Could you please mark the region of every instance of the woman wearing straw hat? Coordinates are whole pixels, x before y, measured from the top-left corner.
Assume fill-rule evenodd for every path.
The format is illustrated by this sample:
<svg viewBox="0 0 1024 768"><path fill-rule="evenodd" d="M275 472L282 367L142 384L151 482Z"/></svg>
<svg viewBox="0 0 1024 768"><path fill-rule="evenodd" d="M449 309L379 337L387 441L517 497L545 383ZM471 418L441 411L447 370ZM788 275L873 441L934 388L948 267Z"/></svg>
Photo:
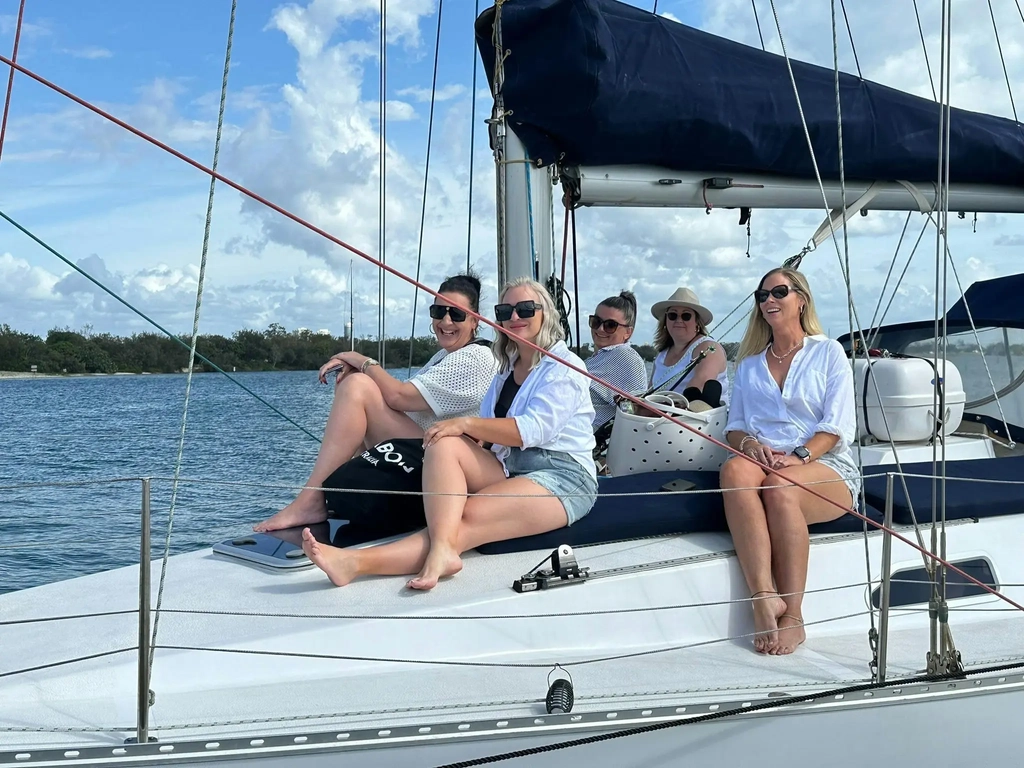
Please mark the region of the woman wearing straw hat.
<svg viewBox="0 0 1024 768"><path fill-rule="evenodd" d="M708 382L717 381L721 387L720 399L723 404L727 402L728 396L727 358L720 345L714 344L707 332L707 327L713 318L711 311L702 305L694 292L686 287L680 287L666 300L655 303L651 308L652 315L658 320L654 341L658 354L655 359L651 380L651 387L669 383L669 388L681 392L687 388L692 387L703 390ZM692 371L679 381L672 380L690 364L693 359L713 346L714 347Z"/></svg>

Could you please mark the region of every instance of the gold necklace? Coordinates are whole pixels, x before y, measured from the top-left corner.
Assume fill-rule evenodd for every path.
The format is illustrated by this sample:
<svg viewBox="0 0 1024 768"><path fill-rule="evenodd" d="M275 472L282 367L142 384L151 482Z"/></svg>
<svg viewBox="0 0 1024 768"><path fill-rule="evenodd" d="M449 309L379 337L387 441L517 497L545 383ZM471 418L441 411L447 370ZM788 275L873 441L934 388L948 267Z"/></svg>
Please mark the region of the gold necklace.
<svg viewBox="0 0 1024 768"><path fill-rule="evenodd" d="M797 349L803 346L804 338L801 338L801 340L791 348L791 349L781 356L777 355L774 349L774 340L769 346L769 352L778 362L782 362Z"/></svg>

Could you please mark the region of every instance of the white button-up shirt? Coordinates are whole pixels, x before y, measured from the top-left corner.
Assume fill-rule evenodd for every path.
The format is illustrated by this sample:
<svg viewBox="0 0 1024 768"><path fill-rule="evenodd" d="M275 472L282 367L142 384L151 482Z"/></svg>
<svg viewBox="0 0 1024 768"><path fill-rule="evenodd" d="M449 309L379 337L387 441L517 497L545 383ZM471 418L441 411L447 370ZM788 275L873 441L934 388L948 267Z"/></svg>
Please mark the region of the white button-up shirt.
<svg viewBox="0 0 1024 768"><path fill-rule="evenodd" d="M506 417L515 419L523 444L522 449L534 447L567 453L596 478L596 470L593 458L595 443L593 431L594 408L590 396L590 380L547 356L543 356L537 366L530 372L515 396ZM495 404L503 386L512 370L496 374L481 404L480 415L484 418L493 418ZM568 348L564 342L559 341L548 351L579 368L585 369L584 362ZM494 443L491 449L503 464L514 448Z"/></svg>
<svg viewBox="0 0 1024 768"><path fill-rule="evenodd" d="M796 352L781 391L769 370L765 352L745 358L737 365L726 432L741 431L754 435L760 443L788 453L798 446L803 446L815 433L831 433L840 438L828 455L857 472L850 447L856 437L856 416L852 369L841 344L822 335L807 336L803 347Z"/></svg>

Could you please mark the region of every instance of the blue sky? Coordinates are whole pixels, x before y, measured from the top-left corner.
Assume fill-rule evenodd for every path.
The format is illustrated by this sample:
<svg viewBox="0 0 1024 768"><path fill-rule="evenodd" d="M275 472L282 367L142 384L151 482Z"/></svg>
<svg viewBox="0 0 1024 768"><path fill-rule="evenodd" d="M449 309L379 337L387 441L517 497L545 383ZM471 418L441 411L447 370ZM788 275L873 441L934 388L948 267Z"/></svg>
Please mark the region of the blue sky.
<svg viewBox="0 0 1024 768"><path fill-rule="evenodd" d="M377 252L378 0L304 0L294 3L241 0L236 25L221 171L368 252ZM7 139L0 162L0 208L178 333L190 329L208 184L205 176L20 75L15 82ZM27 9L19 62L202 161L210 163L230 1L30 0ZM762 272L798 250L821 221L822 212L756 212L751 259L747 259L745 234L729 212L706 217L702 211L584 210L579 214L584 310L625 286L637 291L642 307L669 295L676 285L691 285L720 317L732 309ZM220 186L215 204L202 330L225 333L244 327L326 328L340 335L347 315L349 255ZM407 272L415 269L437 0L390 0L388 57L388 262ZM437 106L424 242L424 279L432 284L465 263L474 2L450 0L443 7ZM5 224L0 227L0 322L37 334L57 325L123 334L147 329L144 323L82 282L57 260ZM911 2L863 1L849 7L857 48L866 77L930 96ZM976 0L956 0L954 99L956 105L1009 116L1009 101L987 14L971 13ZM969 222L954 222L950 246L966 281L1017 271L1024 244L1024 226L1011 216L981 216L977 235ZM858 306L870 317L905 215L875 213L851 226ZM476 119L472 258L494 295L494 175L483 122L490 106L481 77ZM658 12L743 42L758 44L749 0L660 0ZM832 66L828 5L779 0L779 17L792 56ZM930 316L934 236L929 234L889 317L892 321ZM847 324L834 250L822 248L805 262L813 283L825 297L825 323L837 335ZM995 4L1011 82L1024 83L1024 27L1011 0ZM377 277L373 266L356 263L357 335L376 333ZM389 333L406 335L411 325L412 290L389 278L387 312ZM0 51L10 55L18 1L0 0ZM919 0L933 62L938 57L938 0ZM768 47L779 50L769 4L758 1ZM849 44L843 41L841 65L854 69ZM643 318L635 340L650 337L652 322ZM426 330L426 314L421 299L417 328Z"/></svg>

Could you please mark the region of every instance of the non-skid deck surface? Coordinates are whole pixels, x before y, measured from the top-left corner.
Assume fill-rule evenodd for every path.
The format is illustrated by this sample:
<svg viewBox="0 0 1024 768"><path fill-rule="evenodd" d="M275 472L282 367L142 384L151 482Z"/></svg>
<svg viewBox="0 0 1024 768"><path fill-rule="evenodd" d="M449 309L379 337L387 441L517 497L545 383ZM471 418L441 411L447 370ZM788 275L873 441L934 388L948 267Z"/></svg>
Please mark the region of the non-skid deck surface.
<svg viewBox="0 0 1024 768"><path fill-rule="evenodd" d="M171 561L163 608L200 612L162 614L158 644L310 653L311 658L158 650L152 686L158 695L150 717L153 729L179 738L329 728L540 714L551 661L567 662L610 653L603 632L628 632L632 626L647 645L624 650L662 649L681 644L679 626L660 614L624 615L609 623L607 617L550 618L578 609L582 598L601 588L604 608L630 607L638 596L627 578L519 596L510 589L511 580L537 564L536 551L493 557L468 555L463 573L428 594L410 594L401 578L369 579L335 590L315 568L281 574L203 552L176 557ZM867 617L836 635L830 625L809 628L809 642L796 655L780 658L756 655L745 637L625 660L571 665L579 709L603 709L666 702L724 701L776 691L802 691L868 678ZM0 692L0 722L11 726L100 728L107 732L31 734L0 732L0 745L115 743L134 727L135 656L128 652L6 678ZM133 646L137 639L134 614L5 627L0 673ZM0 604L4 621L38 617L44 604L78 614L132 609L137 595L137 569L124 569L4 596ZM587 547L581 551L589 568L603 569L691 556L713 564L726 557L732 542L721 533L692 535ZM1021 656L1022 620L958 627L956 637L968 660ZM919 622L919 615L893 618L889 674L912 673L922 668L927 636L920 628L903 630L901 622ZM323 659L315 655L375 655L392 660L401 652L411 661L444 659L482 663L543 663L540 667L470 667ZM748 606L736 606L729 634L736 637L750 631ZM478 618L443 622L408 618L432 614ZM235 611L269 616L225 616L202 611ZM685 644L702 635L698 626L687 628ZM405 616L398 621L375 621L382 616ZM364 640L371 632L381 633L374 644ZM479 618L527 614L534 618Z"/></svg>

